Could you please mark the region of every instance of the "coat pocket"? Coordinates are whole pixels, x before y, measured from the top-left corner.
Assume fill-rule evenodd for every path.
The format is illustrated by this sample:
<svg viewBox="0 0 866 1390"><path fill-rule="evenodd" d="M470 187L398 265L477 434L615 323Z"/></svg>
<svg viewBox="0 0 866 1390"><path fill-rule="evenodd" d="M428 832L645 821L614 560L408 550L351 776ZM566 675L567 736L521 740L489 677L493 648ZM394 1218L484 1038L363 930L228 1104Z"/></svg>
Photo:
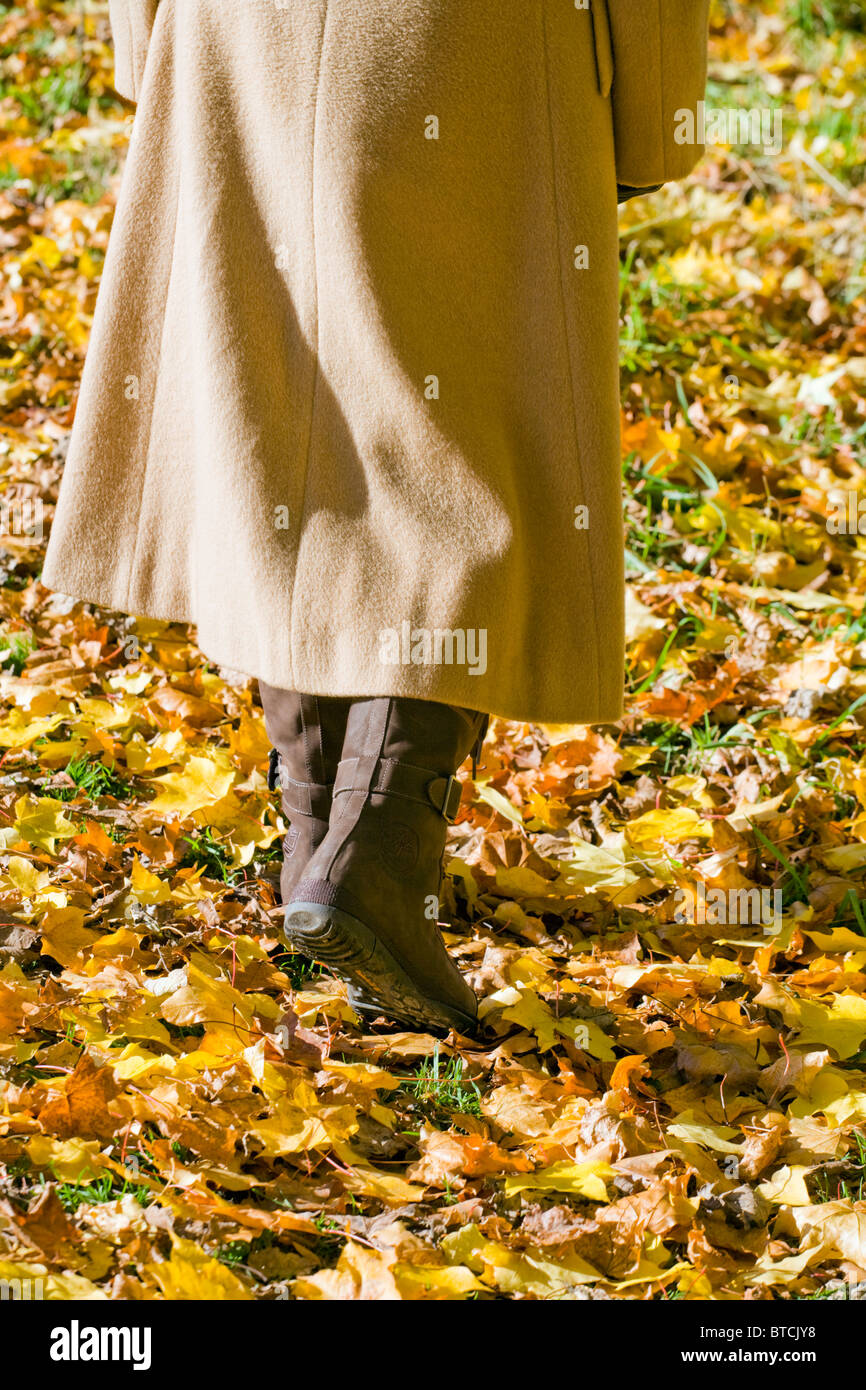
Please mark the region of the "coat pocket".
<svg viewBox="0 0 866 1390"><path fill-rule="evenodd" d="M699 143L681 143L682 117L696 112L706 85L709 0L603 0L607 15L615 72L612 93L617 178L620 185L637 188L653 186L688 175L704 149ZM592 0L594 12L600 0Z"/></svg>
<svg viewBox="0 0 866 1390"><path fill-rule="evenodd" d="M607 6L607 0L590 0L590 5L598 84L601 95L606 98L610 96L614 75L614 64L610 22Z"/></svg>
<svg viewBox="0 0 866 1390"><path fill-rule="evenodd" d="M109 12L115 52L115 86L120 95L134 102L138 100L145 67L150 37L153 27L159 0L109 0Z"/></svg>

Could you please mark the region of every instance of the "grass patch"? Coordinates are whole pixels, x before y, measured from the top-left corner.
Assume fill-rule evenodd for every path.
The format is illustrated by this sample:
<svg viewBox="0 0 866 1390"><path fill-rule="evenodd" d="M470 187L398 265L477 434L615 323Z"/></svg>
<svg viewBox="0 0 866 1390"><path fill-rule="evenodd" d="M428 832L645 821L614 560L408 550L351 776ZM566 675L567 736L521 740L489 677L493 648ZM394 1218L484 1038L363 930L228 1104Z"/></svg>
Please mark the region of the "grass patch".
<svg viewBox="0 0 866 1390"><path fill-rule="evenodd" d="M86 115L92 99L89 92L89 77L86 67L78 60L65 66L40 76L30 85L23 87L14 82L0 83L0 97L15 101L24 116L40 130L48 132L60 121L73 114Z"/></svg>
<svg viewBox="0 0 866 1390"><path fill-rule="evenodd" d="M420 1112L433 1123L447 1125L453 1115L463 1114L481 1117L481 1092L474 1082L466 1079L462 1062L459 1057L452 1057L443 1065L440 1058L440 1049L437 1045L431 1058L425 1059L416 1075L402 1084L400 1090L411 1099L412 1107Z"/></svg>
<svg viewBox="0 0 866 1390"><path fill-rule="evenodd" d="M846 30L857 32L866 31L866 3L862 0L791 0L789 7L791 21L801 33L808 37L827 36Z"/></svg>
<svg viewBox="0 0 866 1390"><path fill-rule="evenodd" d="M73 1214L83 1205L103 1203L117 1200L130 1193L141 1206L148 1206L152 1200L152 1193L147 1187L132 1183L128 1180L121 1181L112 1173L107 1173L102 1177L86 1184L78 1183L61 1183L57 1185L57 1195L61 1204L68 1213Z"/></svg>
<svg viewBox="0 0 866 1390"><path fill-rule="evenodd" d="M104 196L106 188L119 169L120 162L115 149L89 149L84 152L62 150L55 152L56 167L49 176L28 183L33 202L42 205L74 198L90 205L97 203ZM89 248L91 257L97 262L103 254L98 248ZM22 181L17 173L11 180L12 184Z"/></svg>
<svg viewBox="0 0 866 1390"><path fill-rule="evenodd" d="M0 665L7 672L17 677L21 676L29 656L33 652L35 645L32 635L28 634L13 634L0 636Z"/></svg>
<svg viewBox="0 0 866 1390"><path fill-rule="evenodd" d="M811 1176L817 1202L844 1201L863 1202L866 1191L866 1136L860 1131L854 1131L852 1137L855 1145L849 1152L847 1160L847 1170L844 1176L837 1177L818 1172Z"/></svg>
<svg viewBox="0 0 866 1390"><path fill-rule="evenodd" d="M184 837L184 841L189 847L181 862L181 867L201 868L208 877L227 883L233 881L229 867L229 855L224 845L214 834L209 826L198 834Z"/></svg>
<svg viewBox="0 0 866 1390"><path fill-rule="evenodd" d="M273 964L288 977L292 991L302 990L306 988L325 973L320 963L309 958L299 952L280 951L273 958Z"/></svg>
<svg viewBox="0 0 866 1390"><path fill-rule="evenodd" d="M51 795L62 801L72 800L80 791L91 801L109 797L119 801L128 799L131 792L130 784L116 773L114 764L107 765L97 759L92 759L84 754L68 762L65 772L73 780L74 787L51 788Z"/></svg>
<svg viewBox="0 0 866 1390"><path fill-rule="evenodd" d="M251 1241L237 1240L228 1242L219 1247L216 1253L216 1258L230 1267L235 1266L244 1266L248 1261L251 1254L263 1249L272 1248L275 1243L274 1233L270 1231L264 1231Z"/></svg>

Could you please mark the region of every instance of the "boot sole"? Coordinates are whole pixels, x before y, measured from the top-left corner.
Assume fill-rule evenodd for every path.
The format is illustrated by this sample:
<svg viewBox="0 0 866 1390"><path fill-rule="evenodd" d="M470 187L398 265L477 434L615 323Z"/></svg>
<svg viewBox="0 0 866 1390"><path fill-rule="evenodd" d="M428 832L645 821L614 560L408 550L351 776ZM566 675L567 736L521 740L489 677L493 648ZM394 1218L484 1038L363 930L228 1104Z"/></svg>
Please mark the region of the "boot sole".
<svg viewBox="0 0 866 1390"><path fill-rule="evenodd" d="M425 1031L452 1030L471 1037L477 1026L476 1018L458 1009L421 995L411 978L389 950L365 923L338 908L312 903L290 903L284 917L284 935L293 948L307 956L330 966L350 983L363 989L364 999L350 1002L368 1017L379 1012Z"/></svg>
<svg viewBox="0 0 866 1390"><path fill-rule="evenodd" d="M347 992L347 999L353 1010L362 1018L372 1022L385 1016L394 1022L405 1024L413 1029L419 1026L417 1019L410 1018L405 1011L398 1013L393 1007L389 1009L375 1002L371 993L365 988L350 983ZM425 1032L442 1039L446 1039L451 1028L442 1024L425 1023L423 1027ZM456 1029L460 1034L474 1037L474 1020L472 1032L467 1022Z"/></svg>

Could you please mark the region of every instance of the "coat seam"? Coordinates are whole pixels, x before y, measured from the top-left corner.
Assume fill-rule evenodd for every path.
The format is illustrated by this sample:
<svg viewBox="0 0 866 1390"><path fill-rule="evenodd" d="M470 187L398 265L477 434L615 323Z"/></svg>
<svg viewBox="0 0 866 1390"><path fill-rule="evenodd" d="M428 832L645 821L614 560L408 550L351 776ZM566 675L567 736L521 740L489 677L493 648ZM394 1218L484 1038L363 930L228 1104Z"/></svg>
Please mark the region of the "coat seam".
<svg viewBox="0 0 866 1390"><path fill-rule="evenodd" d="M615 69L611 25L606 0L592 0L590 11L592 23L598 83L600 94L606 99L610 98L615 78ZM605 45L610 69L609 75L603 77L601 67L601 49Z"/></svg>
<svg viewBox="0 0 866 1390"><path fill-rule="evenodd" d="M127 75L128 85L135 100L134 53L135 44L131 13L127 8L124 12L125 30L125 37L123 41L124 51L128 65ZM118 80L117 71L120 50L119 43L115 40L114 44L115 54L115 84Z"/></svg>
<svg viewBox="0 0 866 1390"><path fill-rule="evenodd" d="M295 652L295 618L300 560L300 552L306 508L307 482L310 470L316 406L319 390L321 371L319 357L320 335L320 312L316 182L321 86L329 13L328 0L325 0L325 6L319 55L316 74L314 107L313 111L310 225L311 231L313 270L315 286L315 329L313 359L313 373L307 446L304 459L304 469L300 484L300 499L296 550L289 613L289 654L293 686L297 681L298 665Z"/></svg>
<svg viewBox="0 0 866 1390"><path fill-rule="evenodd" d="M663 64L665 48L664 41L664 13L661 0L657 0L659 55L659 69L661 76L661 80L658 85L659 103L660 139L662 154L662 168L663 182L667 182L669 162L666 135L664 76L664 68Z"/></svg>
<svg viewBox="0 0 866 1390"><path fill-rule="evenodd" d="M171 254L165 279L165 289L161 309L162 323L153 378L153 388L151 392L149 416L147 423L145 454L141 478L135 528L135 540L127 573L126 592L126 605L131 603L141 539L141 522L144 506L147 481L151 465L151 447L157 395L159 384L159 366L163 358L165 341L168 325L167 309L177 253L180 195L180 174L178 170L175 179L174 224Z"/></svg>
<svg viewBox="0 0 866 1390"><path fill-rule="evenodd" d="M551 88L548 44L546 0L542 0L541 13L542 48L545 89L545 105L547 117L551 163L551 187L553 200L555 233L559 270L558 277L567 361L574 436L577 453L578 470L583 498L587 498L574 383L574 365L567 308L568 299L564 282L561 216L557 179L556 146L551 101ZM587 543L587 567L592 595L592 618L595 635L595 655L594 670L597 708L601 700L601 675L600 668L601 650L596 588L590 547Z"/></svg>
<svg viewBox="0 0 866 1390"><path fill-rule="evenodd" d="M132 70L131 79L134 101L138 103L141 85L141 36L136 26L131 22L131 64Z"/></svg>

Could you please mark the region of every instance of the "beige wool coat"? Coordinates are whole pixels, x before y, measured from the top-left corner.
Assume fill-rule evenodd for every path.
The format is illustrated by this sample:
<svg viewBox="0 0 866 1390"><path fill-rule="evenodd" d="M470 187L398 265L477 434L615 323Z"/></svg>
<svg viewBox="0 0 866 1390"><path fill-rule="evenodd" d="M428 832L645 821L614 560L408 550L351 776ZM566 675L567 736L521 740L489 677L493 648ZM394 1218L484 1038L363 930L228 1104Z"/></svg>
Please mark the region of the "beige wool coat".
<svg viewBox="0 0 866 1390"><path fill-rule="evenodd" d="M620 716L623 681L623 533L620 487L617 182L644 188L686 175L702 150L680 142L682 109L696 110L705 82L708 0L526 0L110 0L118 89L138 103L44 575L46 585L116 610L197 624L200 646L215 662L309 694L424 697L536 722L601 722Z"/></svg>

